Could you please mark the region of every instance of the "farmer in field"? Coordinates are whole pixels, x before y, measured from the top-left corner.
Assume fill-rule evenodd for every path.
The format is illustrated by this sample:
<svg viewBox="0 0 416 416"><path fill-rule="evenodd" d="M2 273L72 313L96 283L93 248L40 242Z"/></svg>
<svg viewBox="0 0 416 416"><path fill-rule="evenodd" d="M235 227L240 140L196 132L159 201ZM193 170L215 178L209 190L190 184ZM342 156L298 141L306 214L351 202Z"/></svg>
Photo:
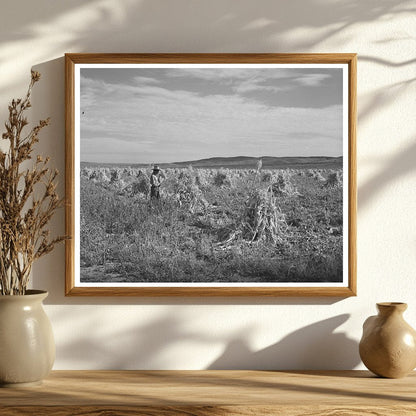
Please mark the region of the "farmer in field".
<svg viewBox="0 0 416 416"><path fill-rule="evenodd" d="M164 174L160 169L158 165L154 165L154 167L152 173L150 177L150 182L151 186L150 195L151 199L159 199L160 197L160 192L159 190L160 186L164 180L166 178Z"/></svg>

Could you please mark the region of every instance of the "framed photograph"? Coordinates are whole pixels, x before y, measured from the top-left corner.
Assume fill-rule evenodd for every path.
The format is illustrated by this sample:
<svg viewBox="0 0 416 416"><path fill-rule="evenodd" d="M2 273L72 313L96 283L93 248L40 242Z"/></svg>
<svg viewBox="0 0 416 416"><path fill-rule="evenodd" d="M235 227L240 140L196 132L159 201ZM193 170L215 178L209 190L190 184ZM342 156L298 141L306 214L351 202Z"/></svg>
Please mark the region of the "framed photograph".
<svg viewBox="0 0 416 416"><path fill-rule="evenodd" d="M93 296L354 296L356 292L356 54L66 54L66 231L70 238L66 243L66 295Z"/></svg>

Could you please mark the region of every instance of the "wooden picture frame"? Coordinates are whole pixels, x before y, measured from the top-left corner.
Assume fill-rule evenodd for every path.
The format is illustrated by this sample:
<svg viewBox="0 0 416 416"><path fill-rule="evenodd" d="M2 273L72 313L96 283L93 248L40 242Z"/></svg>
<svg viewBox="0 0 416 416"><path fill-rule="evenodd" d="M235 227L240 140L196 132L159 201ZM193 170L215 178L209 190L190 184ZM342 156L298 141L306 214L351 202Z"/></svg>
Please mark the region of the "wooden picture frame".
<svg viewBox="0 0 416 416"><path fill-rule="evenodd" d="M325 296L344 297L356 295L356 126L356 54L208 54L71 54L65 55L66 111L66 167L65 171L66 221L66 234L71 237L66 242L66 278L65 291L67 296L317 296ZM157 120L151 119L152 115L149 108L160 108L160 101L152 101L157 93L161 96L169 96L171 102L176 93L178 106L184 106L187 102L189 124L196 123L193 110L199 106L205 109L206 100L215 96L220 102L227 102L227 106L217 111L224 115L226 108L237 111L236 120L239 118L237 110L252 108L258 109L261 104L261 120L268 125L269 130L258 130L265 136L267 132L280 130L271 118L269 124L266 114L275 115L278 108L284 108L281 113L288 114L286 130L281 132L282 137L280 143L287 143L288 155L266 154L248 154L249 146L245 155L239 153L234 156L246 156L251 163L250 155L258 160L257 167L250 165L249 173L241 172L244 168L233 170L230 165L222 166L234 179L239 175L249 181L268 181L267 176L272 176L283 183L282 177L294 178L295 184L292 188L292 198L310 198L306 184L302 192L296 188L296 184L302 184L304 180L314 184L323 201L332 199L325 194L331 187L331 180L337 181L337 186L342 189L338 193L336 209L338 213L338 220L332 217L331 205L325 206L326 202L322 202L322 212L305 227L306 231L303 238L301 232L302 222L307 222L306 218L288 218L292 211L285 211L282 218L287 235L296 236L296 240L288 241L286 247L296 247L311 238L315 238L312 230L314 222L321 232L326 233L313 248L302 254L302 259L308 257L325 270L335 266L342 269L342 273L333 274L338 281L309 281L307 276L299 281L300 271L296 272L294 280L287 280L292 270L302 263L293 253L292 266L284 265L284 274L286 280L282 282L272 281L264 282L268 272L257 281L253 280L212 282L204 281L204 273L199 274L200 282L140 281L132 282L136 277L129 276L141 276L142 269L134 272L132 258L138 252L132 251L124 264L120 256L116 262L114 252L109 253L111 260L106 264L106 252L108 245L100 249L95 241L86 243L83 247L83 255L88 257L93 252L99 256L103 255L104 259L95 264L93 260L80 260L81 235L89 237L89 232L81 233L81 223L89 227L87 220L81 214L80 194L94 195L98 198L91 202L93 212L94 206L98 209L103 194L114 195L121 192L119 200L128 205L133 197L127 195L130 184L128 180L116 189L117 178L112 182L106 177L106 185L101 185L96 177L91 179L96 173L94 163L101 163L99 172L106 174L113 169L109 159L99 159L99 154L110 154L112 148L115 155L119 148L116 139L107 137L108 130L102 126L123 124L123 132L119 134L126 134L127 113L120 113L122 105L123 97L130 97L129 93L134 99L126 98L127 107L134 103L140 103L140 110L147 113L140 122L142 127L137 130L137 120L133 117L132 128L136 132L144 131L153 137L163 137L160 132L172 125L172 138L177 137L175 124L177 120L166 120L159 114ZM140 166L130 162L131 166L124 168L128 175L139 175L138 170L144 170L146 179L150 171L141 167L145 164L161 164L163 170L173 169L174 175L180 175L184 166L181 161L192 161L189 172L203 172L197 169L209 160L213 163L213 159L209 159L207 153L201 152L199 157L186 157L172 156L171 160L158 160L151 154L150 159L143 159ZM258 228L250 234L248 238L244 236L248 229L253 230L254 225L239 229L237 237L230 232L214 243L220 245L223 251L234 250L234 246L225 247L225 240L237 239L247 253L255 245L257 251L261 253L261 248L272 231L277 240L280 232L271 230L271 222L263 222L262 235ZM270 179L270 185L261 185L269 204L279 205L276 201L284 201L288 191L283 190ZM296 150L304 152L300 142L307 139L302 134L311 140L310 145L315 150L298 158L296 168L289 169L289 173L282 173L279 163L293 163ZM116 162L122 167L120 160L127 160L132 145L141 154L141 146L144 146L144 138L126 140L126 149ZM342 155L333 153L325 159L329 164L325 165L322 158L318 160L317 156L326 156L324 150L318 155L318 141L326 149L336 152L332 148L336 135L337 141L336 147L342 150ZM177 143L177 147L182 147L189 154L198 154L199 147L189 141ZM121 237L115 232L111 233L100 229L114 251L115 247L115 241ZM180 199L182 194L175 195L166 191L170 199L177 197L179 206L184 207L188 210L184 215L188 218L190 212L189 201L184 202ZM237 253L238 259L247 261L247 267L255 267L256 258ZM164 138L156 139L157 147L161 149L166 147L173 148L171 143L166 142ZM161 202L141 194L140 198L150 198L147 203L150 211ZM287 104L274 105L272 92L276 92L277 100L287 99ZM119 282L118 269L125 267L124 275L127 281ZM113 280L91 282L91 279L102 279L100 270ZM293 212L300 206L306 206L306 202L295 202L291 199ZM212 207L218 207L218 202L208 201L205 208L214 212ZM232 124L231 120L227 126L231 135L239 123ZM215 168L210 167L206 169L206 175L216 175ZM247 129L253 124L251 114L247 113ZM222 213L215 217L216 230L219 234L219 215L226 215ZM130 72L123 71L124 69L137 70L137 77L132 77ZM220 185L221 195L227 195L226 186ZM277 257L273 253L272 264L282 264L285 262L277 262ZM267 171L269 160L263 156L270 156L270 163L277 163ZM332 256L338 260L328 261L328 265L320 265ZM230 153L236 142L223 149ZM331 162L340 164L332 170L324 166L332 166ZM222 260L219 269L226 266L226 260ZM299 104L299 93L306 104ZM302 273L309 267L305 260ZM203 237L202 224L197 231ZM311 123L306 127L296 128L304 123ZM84 189L82 183L87 184L93 188ZM153 263L162 270L164 266L159 263ZM166 105L165 112L175 109ZM222 163L231 163L231 157L227 155L227 161ZM274 212L284 212L277 206ZM131 250L139 250L139 243ZM136 236L140 241L140 233L136 231ZM289 254L284 255L290 255L292 249L285 248ZM259 76L252 76L254 69ZM85 250L84 247L92 247L91 251ZM240 135L244 127L238 127ZM210 264L214 261L210 258L206 261ZM118 167L113 170L116 177ZM188 256L182 260L187 264ZM195 130L202 127L195 124ZM284 142L290 136L292 141ZM219 156L214 151L211 156ZM215 280L215 272L210 271ZM259 219L257 219L256 226L259 227ZM182 120L181 129L185 128ZM311 101L312 94L316 97ZM243 116L240 123L244 124ZM135 84L131 86L132 78ZM106 103L111 108L105 108ZM225 96L225 89L229 95ZM301 118L298 114L305 114ZM309 170L305 166L312 166ZM262 218L265 221L266 213ZM208 87L207 80L211 83ZM315 134L316 138L310 139ZM145 100L149 100L147 106ZM246 210L252 209L246 206ZM305 216L311 216L306 212ZM205 112L201 117L205 117ZM342 263L340 257L341 251Z"/></svg>

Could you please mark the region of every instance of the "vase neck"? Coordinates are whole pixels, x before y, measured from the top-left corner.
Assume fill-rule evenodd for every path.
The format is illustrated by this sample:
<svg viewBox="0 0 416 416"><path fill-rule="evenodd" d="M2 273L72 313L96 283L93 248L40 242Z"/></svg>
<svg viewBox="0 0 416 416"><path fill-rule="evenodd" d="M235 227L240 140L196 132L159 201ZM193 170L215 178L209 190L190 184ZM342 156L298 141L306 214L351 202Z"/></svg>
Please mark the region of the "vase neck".
<svg viewBox="0 0 416 416"><path fill-rule="evenodd" d="M385 302L381 303L377 303L377 308L379 312L379 315L385 316L389 316L394 314L397 315L397 314L402 315L405 310L407 309L407 305L406 303L396 302Z"/></svg>

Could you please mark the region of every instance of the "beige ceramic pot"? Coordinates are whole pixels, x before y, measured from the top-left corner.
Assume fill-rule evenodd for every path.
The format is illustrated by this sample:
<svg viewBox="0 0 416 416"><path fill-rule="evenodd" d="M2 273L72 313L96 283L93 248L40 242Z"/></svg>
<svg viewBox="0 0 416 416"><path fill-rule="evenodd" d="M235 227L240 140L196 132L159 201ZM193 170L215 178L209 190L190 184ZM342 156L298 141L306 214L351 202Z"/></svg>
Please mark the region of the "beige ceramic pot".
<svg viewBox="0 0 416 416"><path fill-rule="evenodd" d="M400 378L405 376L411 372L416 366L416 332L403 318L403 313L407 308L407 304L403 303L378 303L377 306L379 312L378 315L369 317L364 323L363 328L363 335L359 345L359 351L361 359L368 369L377 375L390 378Z"/></svg>
<svg viewBox="0 0 416 416"><path fill-rule="evenodd" d="M24 296L0 296L0 387L10 387L39 384L49 373L53 365L55 357L55 346L51 324L43 308L42 301L47 297L48 293L44 291L28 290Z"/></svg>

